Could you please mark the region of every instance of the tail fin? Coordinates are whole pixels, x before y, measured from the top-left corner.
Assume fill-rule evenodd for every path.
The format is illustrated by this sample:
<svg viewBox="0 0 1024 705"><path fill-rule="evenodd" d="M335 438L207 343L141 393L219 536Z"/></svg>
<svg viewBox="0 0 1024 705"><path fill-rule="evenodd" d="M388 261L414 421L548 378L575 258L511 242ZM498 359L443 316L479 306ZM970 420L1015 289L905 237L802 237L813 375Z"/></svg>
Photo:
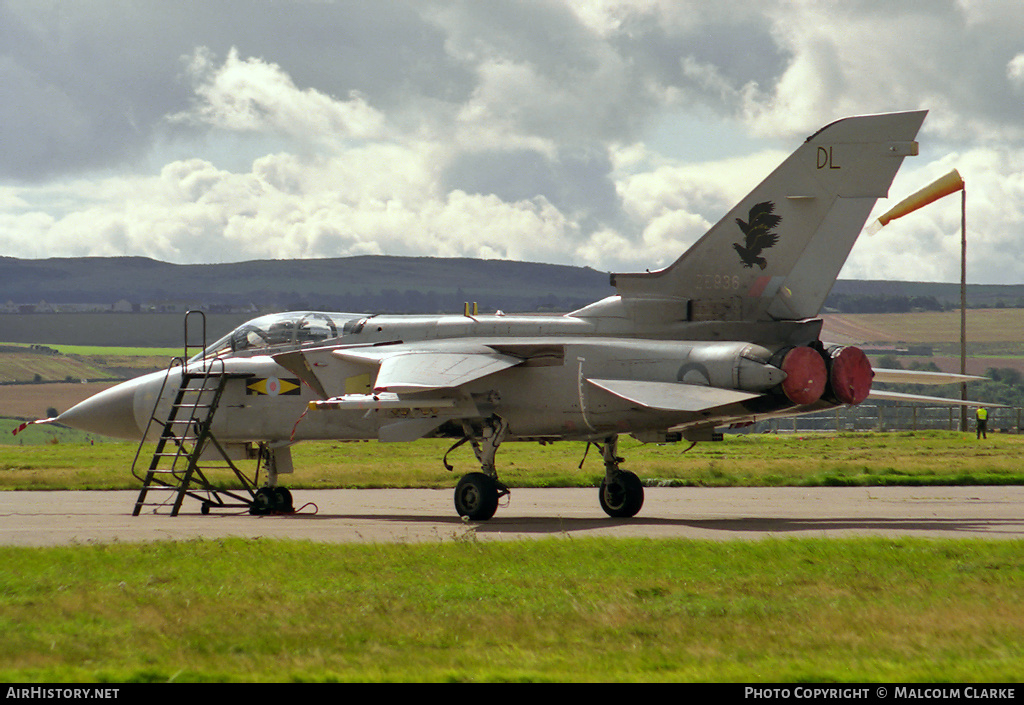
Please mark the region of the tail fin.
<svg viewBox="0 0 1024 705"><path fill-rule="evenodd" d="M846 118L826 126L813 135L671 266L656 272L612 274L612 283L624 299L663 299L685 304L689 320L772 320L816 317L878 198L885 196L905 156L917 155L916 137L927 111L918 111Z"/></svg>

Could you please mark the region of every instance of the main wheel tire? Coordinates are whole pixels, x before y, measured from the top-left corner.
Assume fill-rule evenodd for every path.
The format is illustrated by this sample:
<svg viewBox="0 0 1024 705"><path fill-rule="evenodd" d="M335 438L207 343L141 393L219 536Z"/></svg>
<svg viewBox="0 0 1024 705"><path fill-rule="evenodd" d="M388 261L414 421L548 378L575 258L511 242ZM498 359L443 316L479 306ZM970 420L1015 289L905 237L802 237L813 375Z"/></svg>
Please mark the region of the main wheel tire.
<svg viewBox="0 0 1024 705"><path fill-rule="evenodd" d="M456 510L460 516L473 520L481 521L491 519L497 510L499 497L498 486L495 479L483 473L470 473L461 478L456 487L454 501Z"/></svg>
<svg viewBox="0 0 1024 705"><path fill-rule="evenodd" d="M633 472L622 471L615 474L610 483L607 479L602 482L599 493L599 499L601 507L609 516L617 518L626 518L635 516L643 506L644 498L644 490L641 481Z"/></svg>
<svg viewBox="0 0 1024 705"><path fill-rule="evenodd" d="M284 487L278 486L273 489L273 510L280 513L289 514L294 512L293 501L292 495L288 489Z"/></svg>

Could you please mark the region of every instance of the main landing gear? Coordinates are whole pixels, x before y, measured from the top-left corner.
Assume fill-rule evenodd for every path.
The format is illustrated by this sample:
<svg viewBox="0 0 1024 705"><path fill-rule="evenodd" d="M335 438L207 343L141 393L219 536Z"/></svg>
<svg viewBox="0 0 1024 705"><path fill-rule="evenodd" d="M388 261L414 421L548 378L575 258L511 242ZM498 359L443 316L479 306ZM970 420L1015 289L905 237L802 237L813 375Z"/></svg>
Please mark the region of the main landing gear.
<svg viewBox="0 0 1024 705"><path fill-rule="evenodd" d="M618 435L606 437L604 445L597 445L601 451L605 467L605 477L601 484L599 492L599 501L602 508L611 518L626 518L635 516L641 510L644 500L644 488L638 476L631 472L620 469L619 465L624 459L617 456Z"/></svg>
<svg viewBox="0 0 1024 705"><path fill-rule="evenodd" d="M501 498L510 494L509 488L498 480L494 462L497 449L508 433L508 423L499 417L493 416L484 423L479 434L467 425L465 429L466 436L452 447L449 452L467 441L471 443L481 467L480 471L464 475L457 484L454 497L455 508L460 517L477 521L488 520L494 516ZM596 444L601 451L605 467L605 477L600 486L599 497L600 506L610 517L619 518L634 517L644 504L644 488L639 478L634 473L620 469L619 464L624 460L617 455L618 435L607 436L603 444ZM447 469L454 469L447 463L447 452L444 462Z"/></svg>
<svg viewBox="0 0 1024 705"><path fill-rule="evenodd" d="M497 449L508 433L508 423L499 417L493 416L485 422L479 438L468 428L466 437L453 448L469 440L481 465L481 471L470 473L462 477L457 485L454 498L455 508L459 515L471 520L487 520L493 517L500 499L509 494L509 488L498 480L494 462ZM446 468L452 469L445 459Z"/></svg>

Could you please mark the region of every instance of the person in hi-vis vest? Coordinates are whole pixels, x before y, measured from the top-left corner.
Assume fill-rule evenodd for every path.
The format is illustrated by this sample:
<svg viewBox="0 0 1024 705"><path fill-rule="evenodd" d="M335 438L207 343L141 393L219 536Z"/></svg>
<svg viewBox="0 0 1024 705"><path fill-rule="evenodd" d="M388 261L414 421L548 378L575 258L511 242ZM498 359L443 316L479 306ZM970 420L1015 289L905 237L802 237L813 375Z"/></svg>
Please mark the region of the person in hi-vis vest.
<svg viewBox="0 0 1024 705"><path fill-rule="evenodd" d="M987 427L987 410L983 407L979 407L976 412L977 426L977 439L986 438L987 440L987 435L986 431Z"/></svg>

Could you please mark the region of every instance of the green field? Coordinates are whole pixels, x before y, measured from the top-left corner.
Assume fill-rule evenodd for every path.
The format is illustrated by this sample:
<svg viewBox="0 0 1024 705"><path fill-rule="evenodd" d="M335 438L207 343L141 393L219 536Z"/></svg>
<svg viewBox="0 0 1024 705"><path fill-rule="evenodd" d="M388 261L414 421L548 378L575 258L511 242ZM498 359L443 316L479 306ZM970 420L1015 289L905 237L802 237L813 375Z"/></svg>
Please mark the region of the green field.
<svg viewBox="0 0 1024 705"><path fill-rule="evenodd" d="M893 540L887 539L726 541L569 539L477 543L470 532L458 540L424 544L329 545L277 540L222 540L0 549L0 678L10 682L251 681L482 681L1013 682L1024 678L1024 614L1017 608L1024 583L1024 542ZM965 433L735 435L681 454L682 447L621 444L627 466L651 482L698 485L1019 483L1024 437L998 434L981 444ZM446 473L439 461L449 442L427 441L410 444L308 442L295 448L296 472L289 487L452 487L458 474L475 464L470 451L452 453L456 473ZM138 488L128 472L135 444L114 442L90 444L60 438L49 444L0 447L0 488ZM499 455L502 477L511 486L597 485L603 471L594 452L580 471L583 443L545 445L508 443Z"/></svg>
<svg viewBox="0 0 1024 705"><path fill-rule="evenodd" d="M164 348L68 345L56 344L42 346L18 343L0 343L0 383L18 383L118 379L124 379L156 369L166 368L171 358L183 354L182 348Z"/></svg>
<svg viewBox="0 0 1024 705"><path fill-rule="evenodd" d="M114 379L110 372L82 359L53 355L43 355L27 352L4 352L0 361L0 382L13 382L74 381L85 379Z"/></svg>
<svg viewBox="0 0 1024 705"><path fill-rule="evenodd" d="M1024 544L1016 541L817 540L711 541L567 539L554 538L534 541L430 544L325 545L306 542L229 540L100 545L37 549L0 548L0 679L9 682L323 681L502 682L1016 682L1024 676L1024 613L1018 607L1024 580Z"/></svg>
<svg viewBox="0 0 1024 705"><path fill-rule="evenodd" d="M109 357L125 357L152 356L169 358L182 355L182 348L158 347L105 346L52 344L47 346L63 355ZM0 342L0 347L9 346L30 349L32 344L20 343L6 343Z"/></svg>
<svg viewBox="0 0 1024 705"><path fill-rule="evenodd" d="M940 343L960 343L960 311L940 312L923 312L896 314L842 314L842 318L847 319L861 327L875 330L878 337L870 342ZM968 343L986 345L994 343L1009 344L1020 354L1024 349L1021 331L1024 327L1024 309L972 309L967 312L967 323Z"/></svg>
<svg viewBox="0 0 1024 705"><path fill-rule="evenodd" d="M831 486L1024 484L1024 471L1018 459L1024 454L1024 435L994 434L979 444L971 434L940 431L894 433L836 433L729 435L723 442L699 444L683 454L688 444L658 446L623 438L619 448L626 468L634 471L649 484L684 486ZM453 487L459 474L476 468L476 459L466 445L448 456L456 471L447 472L440 461L452 441L441 439L426 439L410 444L317 442L300 443L293 448L295 474L286 481L292 489ZM9 433L19 422L0 419L0 484L0 489L131 489L139 486L128 471L136 452L135 443L97 441L77 432L63 432L51 426L31 427L14 438ZM604 473L599 454L593 448L580 468L586 444L566 442L543 446L533 443L505 443L497 456L501 478L512 487L597 487Z"/></svg>

